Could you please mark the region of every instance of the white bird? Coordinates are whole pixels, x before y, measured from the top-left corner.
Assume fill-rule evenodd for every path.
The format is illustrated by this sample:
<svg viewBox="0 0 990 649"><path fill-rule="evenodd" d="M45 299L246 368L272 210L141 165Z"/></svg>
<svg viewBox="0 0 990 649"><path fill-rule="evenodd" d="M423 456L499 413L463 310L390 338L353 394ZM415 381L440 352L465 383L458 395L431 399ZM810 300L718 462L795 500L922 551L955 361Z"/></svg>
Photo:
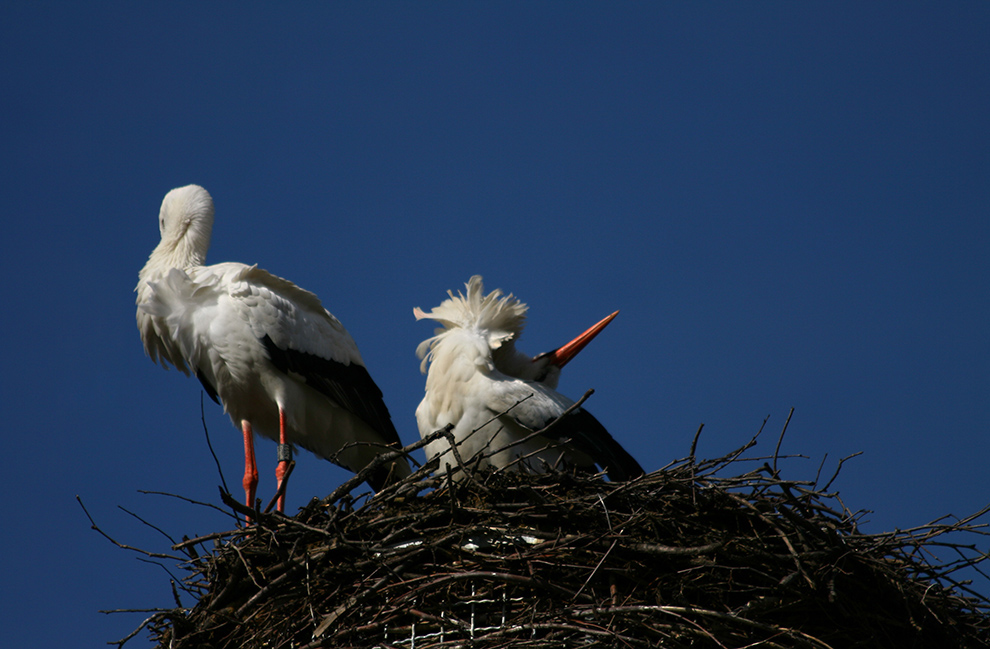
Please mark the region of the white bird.
<svg viewBox="0 0 990 649"><path fill-rule="evenodd" d="M170 190L162 202L159 219L161 240L140 272L137 288L137 324L148 356L167 369L169 363L188 375L194 372L211 398L221 404L245 439L245 472L243 482L248 506L253 508L258 477L254 451L253 432L279 442L277 480L280 485L295 444L356 473L370 463L378 454L401 445L381 393L365 367L354 341L338 320L324 308L316 295L254 266L237 263L204 264L211 236L215 208L210 193L195 184ZM381 468L368 482L377 490L393 478L409 475L408 464L403 460ZM284 511L284 493L278 509Z"/></svg>
<svg viewBox="0 0 990 649"><path fill-rule="evenodd" d="M613 313L563 347L532 358L515 349L515 341L522 331L528 307L510 294L504 297L499 289L483 296L482 277L474 275L466 285L467 294L448 292L449 297L429 313L414 308L416 320L427 318L444 325L417 347L417 356L422 360L421 371L427 375L425 395L415 413L422 438L450 424L464 464L478 462L478 466L509 467L519 471L540 472L561 464L589 471L599 466L611 480L627 480L644 473L637 461L622 448L590 413L579 407L564 415L574 402L555 390L561 369L619 313ZM445 454L441 463L457 467L446 439L441 438L425 446L428 459ZM546 434L533 435L559 419Z"/></svg>

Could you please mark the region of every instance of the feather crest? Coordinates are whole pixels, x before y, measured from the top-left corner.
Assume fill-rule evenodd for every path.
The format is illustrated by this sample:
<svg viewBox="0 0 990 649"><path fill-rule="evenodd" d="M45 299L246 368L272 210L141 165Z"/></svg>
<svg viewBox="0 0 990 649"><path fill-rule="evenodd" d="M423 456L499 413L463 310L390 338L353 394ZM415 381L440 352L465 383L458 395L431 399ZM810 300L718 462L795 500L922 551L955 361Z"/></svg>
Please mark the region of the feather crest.
<svg viewBox="0 0 990 649"><path fill-rule="evenodd" d="M448 291L449 297L428 313L416 306L413 311L417 320L432 319L444 326L434 330L435 335L419 344L416 351L418 358L422 359L421 370L424 374L434 347L451 331L459 328L473 331L484 338L492 350L499 348L503 343L518 336L524 328L528 306L510 294L503 296L501 289L496 289L484 296L483 278L479 275L473 275L466 284L466 293Z"/></svg>

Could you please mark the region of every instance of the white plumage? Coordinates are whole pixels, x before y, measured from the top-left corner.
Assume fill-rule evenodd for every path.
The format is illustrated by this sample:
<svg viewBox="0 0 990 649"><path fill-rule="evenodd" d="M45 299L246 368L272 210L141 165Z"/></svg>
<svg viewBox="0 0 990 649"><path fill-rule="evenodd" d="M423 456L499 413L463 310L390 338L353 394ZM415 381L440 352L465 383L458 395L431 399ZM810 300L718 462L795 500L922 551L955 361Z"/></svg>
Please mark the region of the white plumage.
<svg viewBox="0 0 990 649"><path fill-rule="evenodd" d="M210 241L214 210L211 197L202 187L191 185L170 191L163 200L160 213L161 241L140 273L137 288L137 323L147 354L166 369L169 363L186 374L195 373L212 399L219 399L233 422L244 434L246 462L244 483L249 507L253 505L257 473L254 460L252 431L284 444L297 445L356 473L389 447L401 445L380 391L367 372L356 344L338 320L324 308L316 295L256 267L234 262L203 266ZM409 474L408 465L403 461L385 468L368 481L378 490L390 478ZM280 482L286 461L282 450L277 475Z"/></svg>
<svg viewBox="0 0 990 649"><path fill-rule="evenodd" d="M524 328L527 306L510 294L504 297L499 289L484 296L481 276L473 276L466 285L467 294L448 292L449 297L429 313L414 309L416 319L433 319L443 326L417 347L417 356L422 359L421 370L427 375L425 396L415 412L421 437L451 424L464 463L478 462L479 466L512 467L517 470L541 472L552 466L576 467L585 470L604 469L611 480L631 479L644 471L589 412L580 407L565 415L546 435L532 435L560 417L574 402L555 390L561 367L582 349L616 314L609 316L564 347L532 358L515 349L515 341ZM428 459L443 454L441 465L457 466L444 438L426 445Z"/></svg>

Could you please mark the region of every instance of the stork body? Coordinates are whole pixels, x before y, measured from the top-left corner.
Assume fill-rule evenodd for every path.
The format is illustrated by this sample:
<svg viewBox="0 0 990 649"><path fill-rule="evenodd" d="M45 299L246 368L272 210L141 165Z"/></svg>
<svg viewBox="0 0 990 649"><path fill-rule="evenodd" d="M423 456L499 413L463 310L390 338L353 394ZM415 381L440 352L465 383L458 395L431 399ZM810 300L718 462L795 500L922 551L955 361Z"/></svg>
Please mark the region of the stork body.
<svg viewBox="0 0 990 649"><path fill-rule="evenodd" d="M551 467L571 467L592 471L603 468L611 480L629 480L644 471L589 412L580 407L564 414L575 402L555 390L561 368L617 314L607 317L566 346L534 358L515 349L515 340L523 329L527 306L510 295L503 297L499 289L484 296L481 276L473 276L467 284L467 294L453 295L429 313L414 309L416 319L430 318L444 325L416 349L422 361L421 370L427 374L426 393L415 414L421 437L452 424L460 455L466 463L540 473ZM425 447L429 459L442 455L441 464L455 465L447 439L438 439ZM554 422L554 426L544 434L533 435Z"/></svg>
<svg viewBox="0 0 990 649"><path fill-rule="evenodd" d="M196 375L210 396L222 404L236 427L243 432L245 448L245 490L248 507L253 507L257 476L252 434L256 433L281 443L277 478L281 484L291 445L297 445L357 473L383 451L401 445L381 393L367 371L352 337L314 294L254 266L237 263L203 265L209 245L213 218L213 201L205 189L192 185L170 191L163 201L160 216L161 241L142 270L137 288L137 323L146 351L153 361ZM402 460L368 479L377 490L390 478L409 474L408 465Z"/></svg>

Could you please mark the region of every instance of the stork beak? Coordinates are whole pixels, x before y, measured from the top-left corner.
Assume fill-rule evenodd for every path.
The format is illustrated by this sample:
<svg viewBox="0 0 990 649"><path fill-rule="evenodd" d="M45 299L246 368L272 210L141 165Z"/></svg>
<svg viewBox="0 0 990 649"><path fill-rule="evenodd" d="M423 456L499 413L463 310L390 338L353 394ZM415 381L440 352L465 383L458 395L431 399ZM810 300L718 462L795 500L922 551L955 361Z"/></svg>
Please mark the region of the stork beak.
<svg viewBox="0 0 990 649"><path fill-rule="evenodd" d="M547 357L550 363L561 368L571 360L590 342L618 315L619 311L616 311L598 322L570 342L555 350L541 354L534 359L534 361L541 358Z"/></svg>

